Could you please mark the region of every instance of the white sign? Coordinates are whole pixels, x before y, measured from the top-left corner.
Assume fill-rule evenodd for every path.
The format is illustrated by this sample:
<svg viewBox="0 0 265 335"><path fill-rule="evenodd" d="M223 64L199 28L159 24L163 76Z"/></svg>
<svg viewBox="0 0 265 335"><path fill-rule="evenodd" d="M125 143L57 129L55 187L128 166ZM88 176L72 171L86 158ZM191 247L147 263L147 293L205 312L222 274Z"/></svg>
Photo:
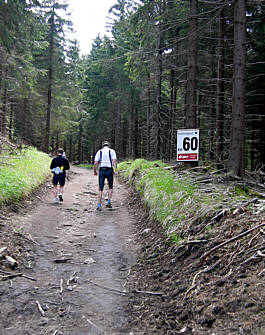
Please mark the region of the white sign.
<svg viewBox="0 0 265 335"><path fill-rule="evenodd" d="M182 129L177 131L177 161L198 161L199 157L199 130L197 129Z"/></svg>

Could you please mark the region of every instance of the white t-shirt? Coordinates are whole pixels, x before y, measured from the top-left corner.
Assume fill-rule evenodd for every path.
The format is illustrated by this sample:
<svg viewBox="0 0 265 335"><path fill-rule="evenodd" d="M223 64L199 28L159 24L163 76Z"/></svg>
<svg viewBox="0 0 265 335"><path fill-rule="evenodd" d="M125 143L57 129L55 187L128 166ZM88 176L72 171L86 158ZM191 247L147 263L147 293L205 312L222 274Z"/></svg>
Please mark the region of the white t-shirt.
<svg viewBox="0 0 265 335"><path fill-rule="evenodd" d="M112 167L111 161L110 160L110 156L112 161L117 159L116 157L116 153L114 150L107 147L104 147L96 153L95 157L95 161L99 162L99 167ZM100 151L102 152L101 159L100 161Z"/></svg>

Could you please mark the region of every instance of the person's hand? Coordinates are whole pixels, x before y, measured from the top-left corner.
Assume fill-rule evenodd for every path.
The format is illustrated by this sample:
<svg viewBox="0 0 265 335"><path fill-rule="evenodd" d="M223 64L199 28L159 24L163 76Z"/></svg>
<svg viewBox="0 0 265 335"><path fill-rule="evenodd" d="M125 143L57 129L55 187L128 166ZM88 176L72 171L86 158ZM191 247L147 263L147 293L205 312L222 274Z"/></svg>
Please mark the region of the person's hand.
<svg viewBox="0 0 265 335"><path fill-rule="evenodd" d="M118 171L115 171L114 174L116 177L118 175Z"/></svg>
<svg viewBox="0 0 265 335"><path fill-rule="evenodd" d="M94 171L94 176L97 176L97 171Z"/></svg>

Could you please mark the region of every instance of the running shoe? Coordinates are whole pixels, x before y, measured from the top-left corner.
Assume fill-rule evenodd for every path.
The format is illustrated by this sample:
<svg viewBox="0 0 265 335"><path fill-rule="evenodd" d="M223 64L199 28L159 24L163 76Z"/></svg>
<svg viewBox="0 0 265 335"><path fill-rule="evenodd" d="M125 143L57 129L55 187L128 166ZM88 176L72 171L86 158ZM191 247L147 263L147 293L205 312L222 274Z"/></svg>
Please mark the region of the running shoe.
<svg viewBox="0 0 265 335"><path fill-rule="evenodd" d="M55 199L55 204L58 204L59 202L59 200L57 196Z"/></svg>
<svg viewBox="0 0 265 335"><path fill-rule="evenodd" d="M111 202L107 202L106 207L111 208L112 208Z"/></svg>
<svg viewBox="0 0 265 335"><path fill-rule="evenodd" d="M98 211L102 211L102 207L100 206L99 208L98 206L96 210Z"/></svg>
<svg viewBox="0 0 265 335"><path fill-rule="evenodd" d="M63 199L62 194L59 194L59 201L62 202L63 202Z"/></svg>

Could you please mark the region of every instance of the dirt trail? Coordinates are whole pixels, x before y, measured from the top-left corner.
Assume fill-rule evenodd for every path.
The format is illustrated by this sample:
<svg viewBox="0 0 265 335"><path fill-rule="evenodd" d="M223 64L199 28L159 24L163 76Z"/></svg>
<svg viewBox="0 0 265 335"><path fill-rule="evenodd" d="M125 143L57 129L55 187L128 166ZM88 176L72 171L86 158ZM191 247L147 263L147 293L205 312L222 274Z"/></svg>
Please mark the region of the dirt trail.
<svg viewBox="0 0 265 335"><path fill-rule="evenodd" d="M113 199L114 208L110 210L106 208L101 212L96 212L96 199L97 178L93 176L92 171L73 167L74 176L66 185L63 203L58 205L53 204L52 191L30 211L15 215L9 219L13 226L25 236L32 237L34 242L25 240L28 250L28 255L16 272L20 272L36 280L23 277L16 277L10 280L2 281L0 288L0 335L40 334L65 335L130 334L128 323L127 296L123 295L124 285L131 266L135 261L136 247L132 230L133 218L126 207L126 188L116 181ZM37 304L43 309L43 316Z"/></svg>

